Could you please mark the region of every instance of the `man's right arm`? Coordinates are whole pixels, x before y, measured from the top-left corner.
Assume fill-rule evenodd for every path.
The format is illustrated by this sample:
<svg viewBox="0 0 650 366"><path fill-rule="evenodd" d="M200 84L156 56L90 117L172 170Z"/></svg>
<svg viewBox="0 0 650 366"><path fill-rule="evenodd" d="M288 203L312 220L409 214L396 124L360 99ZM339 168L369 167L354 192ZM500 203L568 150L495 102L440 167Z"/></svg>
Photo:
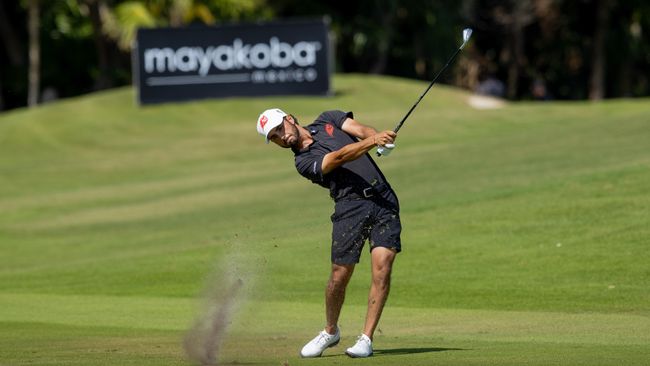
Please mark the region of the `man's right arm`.
<svg viewBox="0 0 650 366"><path fill-rule="evenodd" d="M376 146L382 146L393 142L396 136L395 132L389 130L381 132L355 143L349 144L338 150L329 153L324 156L322 163L322 173L324 175L339 167L347 162L355 160L365 154Z"/></svg>

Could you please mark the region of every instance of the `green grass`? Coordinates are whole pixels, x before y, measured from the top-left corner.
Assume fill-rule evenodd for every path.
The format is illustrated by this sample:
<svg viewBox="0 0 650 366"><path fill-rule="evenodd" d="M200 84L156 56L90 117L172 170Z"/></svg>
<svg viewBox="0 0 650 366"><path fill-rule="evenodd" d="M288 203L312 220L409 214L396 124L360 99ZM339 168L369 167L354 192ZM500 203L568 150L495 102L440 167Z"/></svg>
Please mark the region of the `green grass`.
<svg viewBox="0 0 650 366"><path fill-rule="evenodd" d="M339 75L334 78L335 97L239 98L137 108L130 88L111 91L0 115L0 365L188 365L181 341L200 311L201 295L209 282L226 281L228 271L244 279L243 296L220 355L222 364L316 365L372 363L378 365L646 365L650 357L650 184L650 104L647 99L589 102L515 103L498 110L478 111L467 106L468 93L441 86L433 88L400 133L393 155L377 160L401 199L404 249L396 261L391 294L375 340L376 358L356 361L342 355L362 328L369 276L366 252L350 285L342 316L343 342L320 359L304 360L297 356L300 347L323 326L323 291L328 272L331 203L325 191L297 175L290 152L267 145L255 131L254 122L260 111L275 105L293 113L305 124L325 109L353 110L358 121L384 129L392 128L426 85L397 78Z"/></svg>

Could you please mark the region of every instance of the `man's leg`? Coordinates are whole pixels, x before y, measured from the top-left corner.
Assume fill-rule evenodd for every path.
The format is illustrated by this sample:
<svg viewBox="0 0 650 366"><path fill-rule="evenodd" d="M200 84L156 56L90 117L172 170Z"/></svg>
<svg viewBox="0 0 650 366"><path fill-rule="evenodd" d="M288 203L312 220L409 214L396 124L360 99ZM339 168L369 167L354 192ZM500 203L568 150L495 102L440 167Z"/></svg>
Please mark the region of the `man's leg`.
<svg viewBox="0 0 650 366"><path fill-rule="evenodd" d="M340 339L340 334L337 323L344 300L346 287L351 277L354 270L354 264L348 265L342 265L332 264L332 272L326 290L326 319L327 323L324 331L322 331L313 339L304 346L300 353L302 357L320 357L325 350L338 344Z"/></svg>
<svg viewBox="0 0 650 366"><path fill-rule="evenodd" d="M331 275L326 290L326 319L327 323L325 329L330 334L335 334L337 330L337 326L339 317L344 300L346 288L353 273L355 265L354 264L346 265L333 264Z"/></svg>
<svg viewBox="0 0 650 366"><path fill-rule="evenodd" d="M378 324L382 311L390 290L390 280L393 262L397 253L394 250L383 247L376 247L371 251L372 269L372 283L369 293L368 306L364 330L364 334L371 339Z"/></svg>

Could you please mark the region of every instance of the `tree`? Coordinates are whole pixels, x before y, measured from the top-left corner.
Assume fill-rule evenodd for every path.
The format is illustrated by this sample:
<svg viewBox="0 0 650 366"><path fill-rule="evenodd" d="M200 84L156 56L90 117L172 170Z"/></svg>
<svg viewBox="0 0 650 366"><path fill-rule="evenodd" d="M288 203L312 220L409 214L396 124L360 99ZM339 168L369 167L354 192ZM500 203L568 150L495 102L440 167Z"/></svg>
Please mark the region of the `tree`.
<svg viewBox="0 0 650 366"><path fill-rule="evenodd" d="M589 86L589 99L594 100L600 100L604 98L605 94L605 81L606 59L606 34L608 26L609 14L612 5L610 0L595 0L596 10L595 28L594 31L592 53L592 65Z"/></svg>
<svg viewBox="0 0 650 366"><path fill-rule="evenodd" d="M512 0L494 8L493 12L493 16L497 23L504 27L507 35L507 46L504 50L505 52L502 56L507 63L507 96L514 100L519 94L519 87L521 71L526 62L526 56L524 46L526 41L524 29L534 21L533 4L531 0Z"/></svg>
<svg viewBox="0 0 650 366"><path fill-rule="evenodd" d="M28 106L33 107L37 105L39 100L40 86L40 13L39 0L28 0L28 22L29 44L29 63L28 86Z"/></svg>
<svg viewBox="0 0 650 366"><path fill-rule="evenodd" d="M372 8L376 14L374 18L378 20L378 29L374 32L377 36L377 56L371 66L369 72L375 74L382 74L386 73L390 50L393 39L393 35L395 31L395 25L394 21L397 8L397 0L376 0L376 4Z"/></svg>
<svg viewBox="0 0 650 366"><path fill-rule="evenodd" d="M530 86L540 79L556 99L597 99L622 96L642 96L650 94L650 77L646 71L650 54L648 31L650 27L650 4L644 0L617 1L613 0L448 0L430 1L408 0L167 0L62 0L52 1L24 0L0 1L0 109L39 103L39 89L52 88L63 98L99 89L131 83L129 55L138 27L181 26L192 23L213 24L229 21L299 18L328 16L336 43L337 71L387 74L429 80L442 66L457 44L460 31L465 25L475 29L472 43L440 81L472 88L488 76L507 83L508 97L514 100L532 98Z"/></svg>
<svg viewBox="0 0 650 366"><path fill-rule="evenodd" d="M93 31L93 39L97 56L99 73L95 81L94 89L98 90L108 88L113 86L113 82L109 75L110 63L109 56L111 45L109 40L105 35L103 29L102 12L106 12L108 8L106 2L103 0L82 0L83 4L88 7L88 16L91 22Z"/></svg>
<svg viewBox="0 0 650 366"><path fill-rule="evenodd" d="M264 13L260 11L262 4L262 0L239 1L235 0L214 0L210 1L190 0L150 0L136 1L132 0L120 3L108 11L102 13L103 29L108 36L117 41L122 50L129 51L136 35L137 29L141 27L167 26L178 27L194 22L199 22L205 24L214 24L219 20L241 19L251 15L258 15Z"/></svg>

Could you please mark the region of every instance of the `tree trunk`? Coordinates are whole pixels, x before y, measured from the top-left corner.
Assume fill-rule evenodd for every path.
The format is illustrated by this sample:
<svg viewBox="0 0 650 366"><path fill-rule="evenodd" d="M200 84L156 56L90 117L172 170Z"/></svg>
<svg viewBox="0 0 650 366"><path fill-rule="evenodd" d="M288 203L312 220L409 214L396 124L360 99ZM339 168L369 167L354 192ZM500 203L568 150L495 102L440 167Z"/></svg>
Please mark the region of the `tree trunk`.
<svg viewBox="0 0 650 366"><path fill-rule="evenodd" d="M606 58L605 51L606 31L609 18L610 0L601 0L596 2L597 5L594 37L592 53L592 68L590 77L589 96L589 100L602 100L605 95L605 78Z"/></svg>
<svg viewBox="0 0 650 366"><path fill-rule="evenodd" d="M512 5L513 9L509 21L508 20L510 35L510 51L511 57L508 69L507 92L508 98L513 99L517 98L519 94L519 81L522 68L526 63L525 47L525 41L524 28L532 22L532 2L529 0L525 1L521 0L513 0Z"/></svg>
<svg viewBox="0 0 650 366"><path fill-rule="evenodd" d="M375 5L376 6L376 10L379 14L379 19L382 29L379 33L378 48L378 57L376 57L369 70L371 74L381 74L385 73L388 61L390 47L392 42L394 25L393 23L397 5L396 1L392 0L386 1L377 1Z"/></svg>
<svg viewBox="0 0 650 366"><path fill-rule="evenodd" d="M110 63L109 58L109 48L107 40L102 31L103 25L100 13L100 7L105 6L104 1L102 0L85 0L89 10L89 16L93 30L93 38L98 61L99 74L94 84L94 89L99 90L109 88L113 85L109 75L109 67Z"/></svg>
<svg viewBox="0 0 650 366"><path fill-rule="evenodd" d="M29 64L28 87L28 106L32 107L37 105L40 91L40 42L39 35L40 25L39 0L29 0L28 7L28 22L29 44Z"/></svg>
<svg viewBox="0 0 650 366"><path fill-rule="evenodd" d="M511 30L511 60L508 69L507 94L509 99L514 99L518 96L519 80L519 76L521 57L523 46L523 30L519 21L515 18Z"/></svg>

